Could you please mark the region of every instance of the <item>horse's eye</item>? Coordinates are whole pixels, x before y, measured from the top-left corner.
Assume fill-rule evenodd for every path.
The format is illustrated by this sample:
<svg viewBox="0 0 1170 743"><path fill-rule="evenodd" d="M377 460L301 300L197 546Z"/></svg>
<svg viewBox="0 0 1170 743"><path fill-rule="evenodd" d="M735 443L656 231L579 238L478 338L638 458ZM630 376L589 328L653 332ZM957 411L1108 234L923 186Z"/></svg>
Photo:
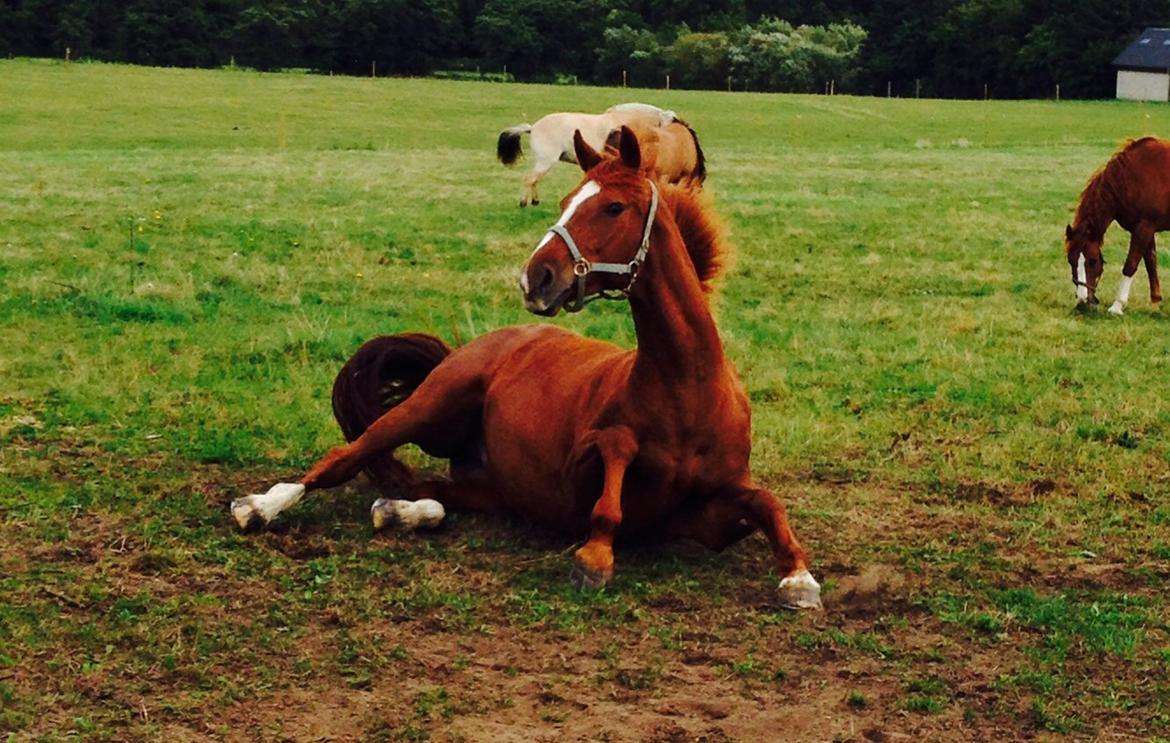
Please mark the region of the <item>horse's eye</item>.
<svg viewBox="0 0 1170 743"><path fill-rule="evenodd" d="M610 216L619 216L624 209L624 205L619 202L611 202L604 207L605 213Z"/></svg>

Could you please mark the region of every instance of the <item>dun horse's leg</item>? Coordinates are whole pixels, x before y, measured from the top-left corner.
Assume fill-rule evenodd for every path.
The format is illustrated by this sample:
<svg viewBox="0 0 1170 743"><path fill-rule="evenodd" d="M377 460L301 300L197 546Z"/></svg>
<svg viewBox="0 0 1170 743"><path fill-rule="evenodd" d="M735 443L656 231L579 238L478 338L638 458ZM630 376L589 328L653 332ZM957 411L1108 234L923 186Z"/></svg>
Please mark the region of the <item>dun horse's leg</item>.
<svg viewBox="0 0 1170 743"><path fill-rule="evenodd" d="M520 207L526 207L530 202L533 206L540 204L537 188L537 184L547 173L555 163L548 163L538 160L534 166L533 170L524 177L524 191L520 203Z"/></svg>
<svg viewBox="0 0 1170 743"><path fill-rule="evenodd" d="M781 599L786 607L795 609L806 608L821 608L820 587L807 569L807 555L797 539L787 520L785 508L781 501L770 492L760 489L746 490L735 499L744 512L747 522L762 530L771 544L780 574L784 576L778 585Z"/></svg>
<svg viewBox="0 0 1170 743"><path fill-rule="evenodd" d="M636 455L638 447L632 432L627 427L615 427L599 431L594 443L603 463L604 477L602 492L592 511L590 538L575 554L576 563L572 575L572 581L580 587L599 588L609 582L613 575L614 566L613 541L622 518L621 498L624 476L627 468Z"/></svg>
<svg viewBox="0 0 1170 743"><path fill-rule="evenodd" d="M1139 231L1132 233L1129 251L1122 269L1122 276L1115 301L1109 308L1109 312L1116 315L1122 314L1128 302L1133 279L1144 251L1139 236Z"/></svg>

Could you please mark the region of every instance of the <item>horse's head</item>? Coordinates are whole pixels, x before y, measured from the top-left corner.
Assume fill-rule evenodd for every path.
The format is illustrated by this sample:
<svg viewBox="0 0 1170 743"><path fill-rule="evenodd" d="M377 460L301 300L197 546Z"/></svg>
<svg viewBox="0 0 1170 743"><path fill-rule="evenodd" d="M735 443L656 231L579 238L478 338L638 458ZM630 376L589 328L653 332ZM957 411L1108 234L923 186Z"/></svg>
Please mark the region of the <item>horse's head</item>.
<svg viewBox="0 0 1170 743"><path fill-rule="evenodd" d="M1065 249L1077 295L1078 305L1097 304L1096 289L1104 268L1104 263L1101 251L1103 237L1092 237L1085 228L1079 226L1075 228L1070 225L1066 227Z"/></svg>
<svg viewBox="0 0 1170 743"><path fill-rule="evenodd" d="M657 188L645 174L638 140L630 129L622 127L616 157L604 158L585 142L579 131L575 133L574 144L577 160L586 174L581 184L562 201L562 214L537 245L522 274L520 283L527 309L537 314L553 316L563 307L568 311L579 311L588 300L599 297L618 298L631 289L645 260L659 199Z"/></svg>

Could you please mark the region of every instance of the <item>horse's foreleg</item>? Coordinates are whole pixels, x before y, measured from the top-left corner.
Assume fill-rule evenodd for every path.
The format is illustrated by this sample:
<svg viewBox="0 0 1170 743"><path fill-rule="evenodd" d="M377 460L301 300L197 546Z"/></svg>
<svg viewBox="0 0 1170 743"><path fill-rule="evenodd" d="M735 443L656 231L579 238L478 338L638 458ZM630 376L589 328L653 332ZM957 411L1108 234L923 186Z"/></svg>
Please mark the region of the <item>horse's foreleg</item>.
<svg viewBox="0 0 1170 743"><path fill-rule="evenodd" d="M742 509L748 523L760 529L767 537L771 545L779 573L783 576L779 585L781 599L786 607L795 609L808 608L821 608L820 587L807 569L807 556L790 526L783 503L769 491L761 489L748 489L735 497L735 501Z"/></svg>
<svg viewBox="0 0 1170 743"><path fill-rule="evenodd" d="M622 518L621 497L625 472L639 448L631 430L623 426L618 426L597 432L591 444L595 447L602 461L604 476L602 491L591 512L589 540L575 554L576 564L573 573L573 580L579 587L598 588L605 585L612 578L614 567L613 542Z"/></svg>
<svg viewBox="0 0 1170 743"><path fill-rule="evenodd" d="M1133 279L1143 255L1146 251L1143 229L1139 227L1132 232L1129 251L1122 269L1122 276L1115 301L1110 307L1108 311L1113 314L1118 315L1122 314L1129 300L1129 296ZM1155 280L1151 278L1151 288Z"/></svg>

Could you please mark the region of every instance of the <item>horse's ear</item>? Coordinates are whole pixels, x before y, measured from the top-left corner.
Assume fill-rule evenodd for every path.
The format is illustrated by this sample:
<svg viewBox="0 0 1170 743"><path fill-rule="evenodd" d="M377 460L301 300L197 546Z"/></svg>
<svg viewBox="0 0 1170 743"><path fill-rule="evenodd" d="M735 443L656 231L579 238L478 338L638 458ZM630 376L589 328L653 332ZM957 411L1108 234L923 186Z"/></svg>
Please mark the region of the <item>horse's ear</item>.
<svg viewBox="0 0 1170 743"><path fill-rule="evenodd" d="M602 159L601 155L596 152L584 139L580 130L576 130L573 137L574 149L577 160L583 171L587 172L599 163Z"/></svg>
<svg viewBox="0 0 1170 743"><path fill-rule="evenodd" d="M621 134L619 146L620 155L623 162L626 166L636 170L640 168L641 162L641 157L640 148L636 136L628 126L623 125L621 129Z"/></svg>
<svg viewBox="0 0 1170 743"><path fill-rule="evenodd" d="M1066 240L1071 240L1074 234L1074 230L1071 225L1066 224L1066 228L1065 235Z"/></svg>

